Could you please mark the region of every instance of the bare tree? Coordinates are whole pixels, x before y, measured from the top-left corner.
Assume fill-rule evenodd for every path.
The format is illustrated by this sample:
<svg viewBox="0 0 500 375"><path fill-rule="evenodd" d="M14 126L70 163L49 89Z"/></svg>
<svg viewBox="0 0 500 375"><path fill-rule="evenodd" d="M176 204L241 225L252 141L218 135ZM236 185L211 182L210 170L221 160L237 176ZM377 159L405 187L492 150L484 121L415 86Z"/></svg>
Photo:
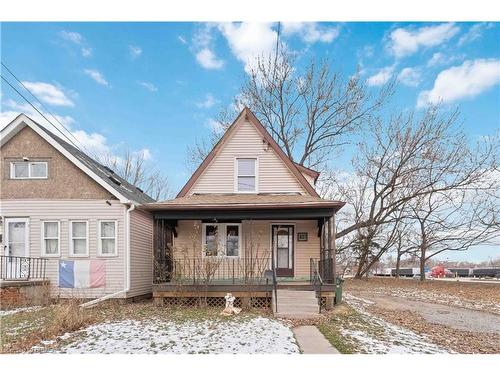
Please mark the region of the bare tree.
<svg viewBox="0 0 500 375"><path fill-rule="evenodd" d="M480 147L474 149L469 146L468 140L456 123L457 112L442 116L438 107L430 107L419 119L412 114L395 116L388 122L378 121L373 124L372 133L359 146L352 164L354 171L347 180L336 175L326 177L324 181L329 187L323 190L328 192L327 197L347 201L347 207L338 214L339 226L337 235L341 240L339 250L357 240L358 250L362 248L357 276L366 273L370 266L371 260L375 261L391 247L381 245L377 250L373 245L381 241L376 239L383 233L388 233L391 240L396 218L406 217L402 213L414 207L419 200L432 194L446 194L473 188L479 183L489 187L484 191L495 191L489 184L493 172L497 170L498 140L483 142ZM490 193L488 200L494 197L496 193ZM485 238L479 236L478 241Z"/></svg>
<svg viewBox="0 0 500 375"><path fill-rule="evenodd" d="M147 164L146 155L144 151L134 152L127 150L121 155L108 154L98 158L99 162L109 168L115 173L133 185L139 187L154 199L159 200L167 199L172 197L172 192L167 177L162 174L160 170L150 166Z"/></svg>
<svg viewBox="0 0 500 375"><path fill-rule="evenodd" d="M304 166L312 168L322 168L331 158L331 154L350 141L347 136L362 127L390 97L393 91L394 81L375 93L367 88L358 73L344 80L341 74L333 71L329 62L325 60L319 63L312 61L302 71L292 56L285 48L280 48L280 52L277 56L261 57L257 59L233 104L221 112L218 118L218 123L208 140L198 141L194 147L188 149L188 164L199 163L229 125L229 119L234 119L237 111L246 106L251 109L285 152L289 158Z"/></svg>
<svg viewBox="0 0 500 375"><path fill-rule="evenodd" d="M500 243L500 224L497 211L490 201L484 198L482 187L470 190L439 192L432 192L426 196L419 198L416 205L412 208L413 218L418 235L413 238L413 248L418 252L420 263L420 279L425 281L425 266L427 261L433 257L446 251L465 251L478 244Z"/></svg>

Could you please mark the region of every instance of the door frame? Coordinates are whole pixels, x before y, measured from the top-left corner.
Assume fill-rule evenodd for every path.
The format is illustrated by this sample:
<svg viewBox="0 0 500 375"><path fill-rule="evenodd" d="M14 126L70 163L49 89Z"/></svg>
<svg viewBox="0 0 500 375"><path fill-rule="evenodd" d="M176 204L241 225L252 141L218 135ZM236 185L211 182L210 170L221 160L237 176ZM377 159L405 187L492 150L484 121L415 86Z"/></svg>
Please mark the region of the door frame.
<svg viewBox="0 0 500 375"><path fill-rule="evenodd" d="M5 250L4 254L7 256L11 256L11 250L9 244L9 224L12 222L25 222L25 253L23 257L30 257L30 244L29 240L30 236L29 218L25 217L4 217L4 238Z"/></svg>
<svg viewBox="0 0 500 375"><path fill-rule="evenodd" d="M295 250L296 246L295 239L295 234L296 224L288 222L289 223L271 223L270 228L270 233L271 253L274 260L275 267L276 271L276 277L294 277L295 273ZM290 258L292 262L291 268L287 269L279 269L281 270L278 274L277 259L277 254L274 248L274 237L273 228L275 227L290 227L292 231L292 240L291 244L292 248L291 251L292 253Z"/></svg>

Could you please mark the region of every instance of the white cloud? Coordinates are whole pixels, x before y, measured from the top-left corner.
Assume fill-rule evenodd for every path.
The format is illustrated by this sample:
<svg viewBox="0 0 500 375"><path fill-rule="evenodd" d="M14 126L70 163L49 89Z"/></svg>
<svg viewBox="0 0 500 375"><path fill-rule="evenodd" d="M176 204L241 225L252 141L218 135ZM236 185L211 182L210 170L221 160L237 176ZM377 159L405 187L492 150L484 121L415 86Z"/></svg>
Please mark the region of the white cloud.
<svg viewBox="0 0 500 375"><path fill-rule="evenodd" d="M75 126L76 121L71 117L54 114L54 116L61 124L54 120L49 113L43 112L41 108L37 109L52 122L48 121L27 103L23 104L11 100L7 100L2 103L2 108L7 110L0 112L0 130L4 127L22 112L64 140L77 146L92 157L96 157L104 159L121 159L114 154L119 145L110 145L106 137L100 133L94 132L87 132L81 129L76 129ZM153 156L149 149L145 148L132 153L136 154L140 153L143 154L145 160L151 160Z"/></svg>
<svg viewBox="0 0 500 375"><path fill-rule="evenodd" d="M462 65L449 68L439 73L431 90L424 91L420 92L417 102L417 107L422 107L432 103L436 103L441 101L445 103L456 101L463 98L471 98L491 88L500 83L500 59L478 59L465 61Z"/></svg>
<svg viewBox="0 0 500 375"><path fill-rule="evenodd" d="M87 75L99 84L101 85L108 86L108 82L100 72L94 69L84 69L84 73Z"/></svg>
<svg viewBox="0 0 500 375"><path fill-rule="evenodd" d="M286 36L294 35L295 34L299 35L304 42L309 43L323 42L324 43L330 43L337 38L340 32L340 27L338 26L333 27L323 26L318 23L314 22L283 22L283 34Z"/></svg>
<svg viewBox="0 0 500 375"><path fill-rule="evenodd" d="M64 39L71 42L75 44L81 44L83 41L83 39L82 35L76 32L73 32L65 31L64 30L60 32L60 36Z"/></svg>
<svg viewBox="0 0 500 375"><path fill-rule="evenodd" d="M397 57L402 57L416 53L420 47L433 47L442 44L457 34L460 29L453 23L443 23L438 25L421 27L417 29L412 29L398 28L392 31L389 36L389 40L388 49Z"/></svg>
<svg viewBox="0 0 500 375"><path fill-rule="evenodd" d="M202 108L207 109L213 107L218 101L210 94L208 94L204 97L206 98L202 101L197 103L196 105L198 108Z"/></svg>
<svg viewBox="0 0 500 375"><path fill-rule="evenodd" d="M194 53L196 60L203 68L212 70L221 69L224 65L224 61L218 57L214 51L214 47L213 34L214 24L208 23L198 29L193 36L192 41L191 51Z"/></svg>
<svg viewBox="0 0 500 375"><path fill-rule="evenodd" d="M61 89L51 84L42 82L34 82L22 81L23 85L29 90L43 102L49 104L59 106L66 106L73 107L74 104Z"/></svg>
<svg viewBox="0 0 500 375"><path fill-rule="evenodd" d="M218 69L222 68L224 64L223 60L217 58L217 57L213 51L207 47L206 47L195 53L196 59L201 66L206 69Z"/></svg>
<svg viewBox="0 0 500 375"><path fill-rule="evenodd" d="M187 41L183 36L179 35L177 38L182 44L187 45L188 42Z"/></svg>
<svg viewBox="0 0 500 375"><path fill-rule="evenodd" d="M82 47L81 50L82 56L85 57L90 57L92 54L92 49L88 47Z"/></svg>
<svg viewBox="0 0 500 375"><path fill-rule="evenodd" d="M399 82L400 82L405 85L415 87L419 85L421 81L421 71L417 68L407 67L403 69L402 69L397 78Z"/></svg>
<svg viewBox="0 0 500 375"><path fill-rule="evenodd" d="M260 56L265 57L269 56L274 51L276 43L277 33L272 27L273 23L258 23L243 22L239 23L222 23L217 26L226 39L233 54L237 59L244 63L246 72L249 72L255 62L255 59Z"/></svg>
<svg viewBox="0 0 500 375"><path fill-rule="evenodd" d="M140 57L142 53L142 48L138 46L129 45L129 52L132 58L134 59Z"/></svg>
<svg viewBox="0 0 500 375"><path fill-rule="evenodd" d="M494 23L489 23L485 22L483 23L478 23L471 26L467 32L463 35L461 37L458 42L458 46L461 46L465 44L470 43L482 37L484 31L493 27L494 27Z"/></svg>
<svg viewBox="0 0 500 375"><path fill-rule="evenodd" d="M432 56L429 60L428 59L427 66L432 67L436 66L449 64L455 61L460 60L462 60L466 57L463 55L447 55L441 52L437 52L432 55Z"/></svg>
<svg viewBox="0 0 500 375"><path fill-rule="evenodd" d="M88 46L84 45L86 44L85 40L82 35L76 32L67 31L63 30L58 34L62 37L61 38L76 45L80 47L80 50L83 57L90 57L92 54L92 49Z"/></svg>
<svg viewBox="0 0 500 375"><path fill-rule="evenodd" d="M157 92L158 90L158 89L153 83L144 81L139 81L138 84L151 92Z"/></svg>
<svg viewBox="0 0 500 375"><path fill-rule="evenodd" d="M393 74L395 66L393 65L381 69L375 74L371 76L367 79L367 85L372 86L381 86L388 82L391 78Z"/></svg>

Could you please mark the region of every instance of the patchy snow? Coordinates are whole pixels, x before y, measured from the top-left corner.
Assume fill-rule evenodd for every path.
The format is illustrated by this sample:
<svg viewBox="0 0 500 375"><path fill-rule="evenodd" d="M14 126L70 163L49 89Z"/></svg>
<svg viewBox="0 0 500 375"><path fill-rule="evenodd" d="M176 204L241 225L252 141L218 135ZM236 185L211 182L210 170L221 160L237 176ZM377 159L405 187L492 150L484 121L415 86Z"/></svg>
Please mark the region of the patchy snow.
<svg viewBox="0 0 500 375"><path fill-rule="evenodd" d="M35 311L42 308L41 306L35 306L31 307L23 307L15 309L9 310L0 310L0 317L6 316L18 313L23 312Z"/></svg>
<svg viewBox="0 0 500 375"><path fill-rule="evenodd" d="M425 353L433 354L438 353L450 353L447 349L438 346L432 343L424 337L412 331L390 323L373 315L366 311L365 307L373 302L344 293L345 301L359 313L363 321L366 325L357 322L350 324L346 327L340 329L341 334L351 338L358 342L362 352L379 354L394 353L410 354Z"/></svg>
<svg viewBox="0 0 500 375"><path fill-rule="evenodd" d="M263 317L247 318L236 317L231 319L225 319L194 321L180 323L156 319L143 321L133 320L127 320L116 322L110 322L93 325L70 335L66 334L58 339L60 343L57 348L45 348L43 344L31 349L36 352L69 353L165 353L184 354L188 353L199 354L245 353L249 354L256 353L299 353L299 349L289 326L279 321ZM48 346L53 343L47 342Z"/></svg>

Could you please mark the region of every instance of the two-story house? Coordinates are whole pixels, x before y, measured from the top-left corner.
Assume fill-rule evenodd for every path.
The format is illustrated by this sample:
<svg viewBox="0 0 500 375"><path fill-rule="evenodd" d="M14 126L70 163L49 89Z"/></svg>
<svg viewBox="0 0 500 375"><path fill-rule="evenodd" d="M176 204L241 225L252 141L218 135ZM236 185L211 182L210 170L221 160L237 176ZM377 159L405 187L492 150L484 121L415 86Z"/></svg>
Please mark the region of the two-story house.
<svg viewBox="0 0 500 375"><path fill-rule="evenodd" d="M100 297L129 298L152 293L152 254L153 222L151 214L140 207L154 200L138 188L128 183L113 172L49 130L22 114L0 131L0 219L3 229L0 252L0 278L4 280L23 280L48 279L53 296L82 298L89 299Z"/></svg>
<svg viewBox="0 0 500 375"><path fill-rule="evenodd" d="M335 270L335 214L345 203L320 198L314 187L319 173L295 163L286 155L251 111L245 108L174 199L168 201L149 203L144 206L154 215L155 229L154 280L153 295L158 303L204 296L215 299L220 298L229 292L236 296L270 300L273 291L282 288L314 291L321 283L327 305L331 305L334 288Z"/></svg>

